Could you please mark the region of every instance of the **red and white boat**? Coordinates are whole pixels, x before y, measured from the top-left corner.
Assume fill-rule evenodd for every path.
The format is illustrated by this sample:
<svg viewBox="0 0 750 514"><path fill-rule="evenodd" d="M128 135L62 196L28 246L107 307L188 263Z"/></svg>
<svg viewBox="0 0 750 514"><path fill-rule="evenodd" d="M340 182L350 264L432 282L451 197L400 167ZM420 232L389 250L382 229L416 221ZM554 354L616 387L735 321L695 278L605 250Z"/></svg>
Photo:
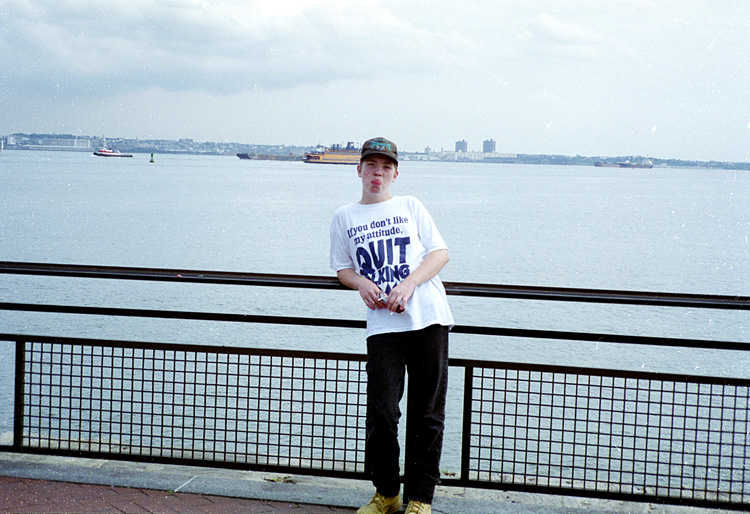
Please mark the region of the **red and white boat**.
<svg viewBox="0 0 750 514"><path fill-rule="evenodd" d="M122 153L118 150L112 149L107 146L98 147L96 151L92 154L96 156L109 157L133 157L132 154L126 154Z"/></svg>

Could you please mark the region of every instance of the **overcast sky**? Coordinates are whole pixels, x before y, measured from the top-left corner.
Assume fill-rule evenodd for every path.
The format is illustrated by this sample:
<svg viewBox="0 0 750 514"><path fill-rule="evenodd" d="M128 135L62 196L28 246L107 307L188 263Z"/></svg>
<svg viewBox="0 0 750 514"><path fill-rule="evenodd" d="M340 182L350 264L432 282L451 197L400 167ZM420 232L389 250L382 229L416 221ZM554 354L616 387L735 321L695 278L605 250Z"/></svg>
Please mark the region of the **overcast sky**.
<svg viewBox="0 0 750 514"><path fill-rule="evenodd" d="M18 132L49 132L135 138L306 145L359 142L380 134L394 140L404 151L453 150L457 140L467 139L470 150L481 150L483 139L495 139L498 152L630 156L711 160L750 161L750 1L746 0L319 0L81 0L2 0L0 7L0 135Z"/></svg>

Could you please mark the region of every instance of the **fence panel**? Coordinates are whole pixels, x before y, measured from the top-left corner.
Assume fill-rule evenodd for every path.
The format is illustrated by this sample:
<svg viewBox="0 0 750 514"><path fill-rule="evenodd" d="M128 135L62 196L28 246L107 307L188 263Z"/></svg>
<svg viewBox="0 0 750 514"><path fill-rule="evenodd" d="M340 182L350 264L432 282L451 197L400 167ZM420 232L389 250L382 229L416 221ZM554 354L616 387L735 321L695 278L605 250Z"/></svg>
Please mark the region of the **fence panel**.
<svg viewBox="0 0 750 514"><path fill-rule="evenodd" d="M237 465L247 469L284 470L361 478L364 471L364 425L366 402L365 358L358 355L271 351L108 341L39 338L21 344L24 356L23 415L23 448L31 450L189 462Z"/></svg>
<svg viewBox="0 0 750 514"><path fill-rule="evenodd" d="M492 363L468 364L466 401L470 420L465 423L463 473L467 483L533 486L550 490L565 489L613 497L638 497L750 505L750 380L726 379L645 373Z"/></svg>

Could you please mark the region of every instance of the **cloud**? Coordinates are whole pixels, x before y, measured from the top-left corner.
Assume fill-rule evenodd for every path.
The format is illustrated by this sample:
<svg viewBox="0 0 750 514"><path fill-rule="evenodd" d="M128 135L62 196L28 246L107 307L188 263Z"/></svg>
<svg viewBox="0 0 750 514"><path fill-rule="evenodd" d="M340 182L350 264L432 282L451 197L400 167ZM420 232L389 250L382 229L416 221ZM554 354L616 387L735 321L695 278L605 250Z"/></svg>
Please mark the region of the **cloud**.
<svg viewBox="0 0 750 514"><path fill-rule="evenodd" d="M325 83L342 79L365 78L376 73L397 76L437 69L450 59L456 45L463 44L455 34L435 33L420 29L372 3L346 1L282 2L274 9L268 8L268 2L224 1L159 1L148 0L95 2L61 1L32 3L11 0L0 16L0 20L6 27L0 38L8 53L6 81L22 92L39 92L51 96L104 95L147 88L175 91L195 90L226 94L257 89L290 89L302 84Z"/></svg>
<svg viewBox="0 0 750 514"><path fill-rule="evenodd" d="M528 23L525 33L521 33L521 39L527 44L527 49L533 53L544 55L553 55L559 57L579 59L598 59L608 54L611 50L613 43L610 39L596 31L574 23L563 21L545 12L541 12Z"/></svg>
<svg viewBox="0 0 750 514"><path fill-rule="evenodd" d="M641 153L687 155L702 147L747 158L747 114L736 106L747 104L748 78L747 53L749 1L717 2L702 0L617 0L603 4L596 0L538 0L503 2L477 0L265 0L0 0L0 129L6 132L64 131L217 140L328 142L347 139L341 133L389 134L406 144L450 147L457 138L478 141L492 136L513 151L535 153L607 153L627 144L645 127L648 138Z"/></svg>

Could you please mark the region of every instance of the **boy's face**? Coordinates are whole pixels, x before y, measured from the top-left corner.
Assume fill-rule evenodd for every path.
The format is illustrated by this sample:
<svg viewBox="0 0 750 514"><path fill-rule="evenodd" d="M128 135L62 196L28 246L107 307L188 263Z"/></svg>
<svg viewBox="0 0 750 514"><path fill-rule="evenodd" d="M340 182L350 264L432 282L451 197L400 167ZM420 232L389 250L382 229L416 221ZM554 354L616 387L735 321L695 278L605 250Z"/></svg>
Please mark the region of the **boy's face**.
<svg viewBox="0 0 750 514"><path fill-rule="evenodd" d="M387 157L375 154L367 157L363 160L357 168L359 177L361 178L363 186L363 198L367 198L377 201L381 201L389 198L389 187L395 181L398 174L397 166L394 161Z"/></svg>

